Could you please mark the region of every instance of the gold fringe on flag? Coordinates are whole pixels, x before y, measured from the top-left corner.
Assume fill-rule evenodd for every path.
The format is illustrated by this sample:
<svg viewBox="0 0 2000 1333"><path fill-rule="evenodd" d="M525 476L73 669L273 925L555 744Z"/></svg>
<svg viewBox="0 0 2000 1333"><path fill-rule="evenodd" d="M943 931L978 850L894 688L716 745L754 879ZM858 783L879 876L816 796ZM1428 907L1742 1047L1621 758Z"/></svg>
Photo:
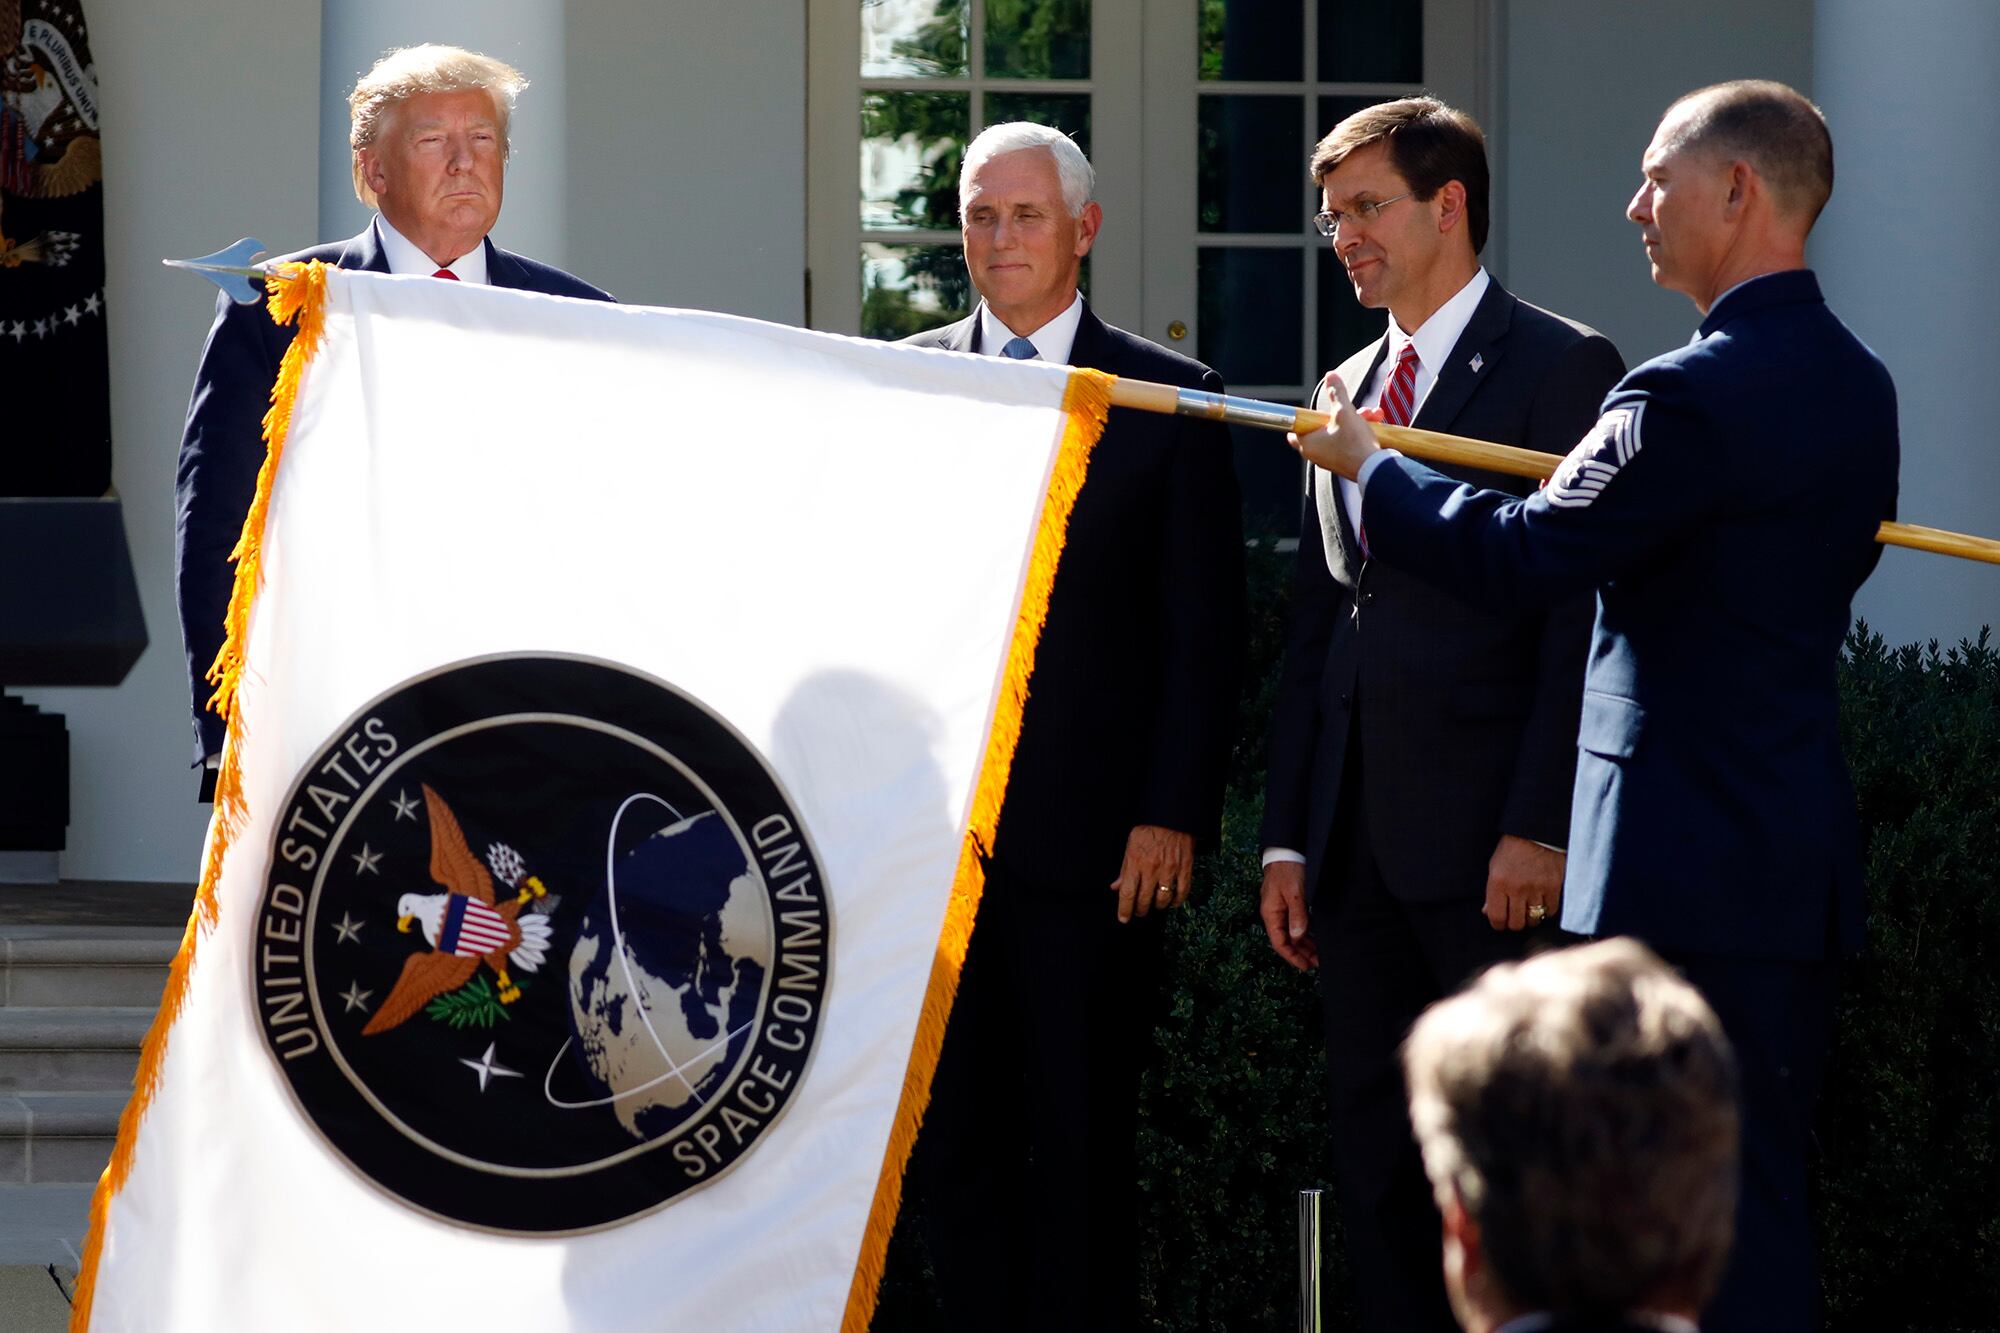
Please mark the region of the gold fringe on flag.
<svg viewBox="0 0 2000 1333"><path fill-rule="evenodd" d="M268 308L276 324L298 323L297 333L282 360L262 427L267 450L238 542L229 556L237 566L225 621L225 640L205 678L217 687L207 706L226 720L226 735L215 792L214 809L193 909L168 977L160 1007L143 1043L132 1096L121 1115L115 1149L92 1197L88 1234L73 1298L70 1325L72 1333L86 1333L91 1318L94 1284L111 1202L130 1176L139 1128L159 1087L169 1032L185 1005L198 942L219 920L217 887L225 855L246 817L240 766L243 726L237 706L251 611L261 584L262 539L275 475L287 439L302 375L321 344L325 320L326 265L316 262L286 265L267 276Z"/></svg>
<svg viewBox="0 0 2000 1333"><path fill-rule="evenodd" d="M1110 409L1113 377L1088 369L1072 369L1062 405L1067 418L1049 482L979 779L895 1117L850 1290L842 1326L843 1333L866 1333L875 1309L891 1236L900 1206L904 1172L922 1120L983 889L982 851L992 847L1018 738L1035 657L1073 506L1084 482L1090 454L1102 432Z"/></svg>

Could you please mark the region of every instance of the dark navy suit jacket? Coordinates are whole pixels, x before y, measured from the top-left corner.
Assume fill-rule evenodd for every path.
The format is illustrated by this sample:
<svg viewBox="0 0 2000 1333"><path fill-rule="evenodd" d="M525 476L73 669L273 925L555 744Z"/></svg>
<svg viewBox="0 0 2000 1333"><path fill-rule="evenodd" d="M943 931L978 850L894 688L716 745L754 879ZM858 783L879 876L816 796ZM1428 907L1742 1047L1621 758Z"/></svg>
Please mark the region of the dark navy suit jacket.
<svg viewBox="0 0 2000 1333"><path fill-rule="evenodd" d="M1452 595L1385 558L1378 544L1365 562L1337 487L1308 486L1293 585L1285 662L1274 704L1262 842L1304 853L1309 893L1319 884L1347 772L1350 738L1358 730L1361 810L1384 885L1399 900L1432 902L1483 895L1489 860L1502 833L1566 847L1579 701L1592 612L1587 591L1544 610L1489 607ZM1492 281L1411 424L1417 427L1552 452L1566 451L1589 426L1605 393L1625 370L1613 344L1591 329L1519 300ZM1385 357L1386 335L1338 368L1344 383L1357 393ZM1457 468L1449 475L1473 485L1527 494L1532 481Z"/></svg>
<svg viewBox="0 0 2000 1333"><path fill-rule="evenodd" d="M223 294L204 348L188 411L177 469L177 593L191 688L196 764L223 747L223 721L205 706L213 689L203 679L223 641L223 624L235 573L228 556L239 536L265 452L261 425L281 360L294 335L294 326L274 324L262 303L241 306ZM611 300L608 294L548 265L503 250L484 240L490 285L586 299ZM374 222L359 236L281 257L281 261L319 260L339 267L386 273L389 269Z"/></svg>
<svg viewBox="0 0 2000 1333"><path fill-rule="evenodd" d="M1562 925L1581 934L1636 934L1664 950L1701 955L1811 961L1860 946L1863 912L1858 821L1837 733L1836 662L1855 592L1877 562L1876 525L1894 514L1899 453L1894 389L1886 368L1828 309L1810 270L1765 274L1730 290L1709 312L1694 343L1637 367L1605 398L1604 414L1543 490L1525 499L1459 485L1406 458L1391 457L1369 475L1363 517L1377 553L1474 598L1498 604L1539 602L1594 585L1598 606L1582 712Z"/></svg>
<svg viewBox="0 0 2000 1333"><path fill-rule="evenodd" d="M1217 424L1114 407L1095 450L1072 513L1041 639L994 850L995 862L1049 890L1098 894L1119 874L1128 835L1136 824L1166 826L1211 843L1218 834L1244 636L1244 577L1239 494L1228 433ZM1102 322L1086 305L1072 347L1070 363L1122 376L1220 392L1223 383L1208 367ZM905 340L916 345L977 352L979 312L967 319Z"/></svg>

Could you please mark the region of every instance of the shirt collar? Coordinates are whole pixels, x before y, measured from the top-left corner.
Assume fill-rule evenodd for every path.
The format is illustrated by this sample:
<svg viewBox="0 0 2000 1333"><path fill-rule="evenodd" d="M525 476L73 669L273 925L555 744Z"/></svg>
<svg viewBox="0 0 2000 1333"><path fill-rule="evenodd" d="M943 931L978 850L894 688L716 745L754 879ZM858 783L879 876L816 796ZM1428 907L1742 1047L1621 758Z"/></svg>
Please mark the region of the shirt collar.
<svg viewBox="0 0 2000 1333"><path fill-rule="evenodd" d="M429 276L436 274L439 266L417 246L394 228L379 213L374 219L382 249L391 274ZM483 285L488 283L486 244L483 240L447 267L460 281Z"/></svg>
<svg viewBox="0 0 2000 1333"><path fill-rule="evenodd" d="M1421 365L1434 374L1445 362L1458 342L1491 282L1490 275L1480 266L1472 278L1412 333L1404 334L1392 315L1388 321L1387 363L1393 366L1405 344L1414 343Z"/></svg>
<svg viewBox="0 0 2000 1333"><path fill-rule="evenodd" d="M1055 364L1068 364L1084 306L1083 298L1079 292L1066 309L1026 337L1035 345L1040 360ZM1003 347L1016 335L982 302L980 307L978 352L988 355L999 355Z"/></svg>

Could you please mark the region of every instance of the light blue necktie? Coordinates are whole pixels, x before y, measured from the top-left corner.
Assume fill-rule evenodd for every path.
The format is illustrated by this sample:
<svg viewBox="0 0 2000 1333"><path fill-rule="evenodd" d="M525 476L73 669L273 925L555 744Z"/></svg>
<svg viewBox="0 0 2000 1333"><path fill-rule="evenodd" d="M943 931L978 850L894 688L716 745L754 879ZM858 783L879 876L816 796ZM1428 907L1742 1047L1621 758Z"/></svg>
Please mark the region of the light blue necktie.
<svg viewBox="0 0 2000 1333"><path fill-rule="evenodd" d="M1038 353L1034 344L1028 339L1016 336L1009 341L1001 350L1001 355L1011 359L1021 360L1038 359Z"/></svg>

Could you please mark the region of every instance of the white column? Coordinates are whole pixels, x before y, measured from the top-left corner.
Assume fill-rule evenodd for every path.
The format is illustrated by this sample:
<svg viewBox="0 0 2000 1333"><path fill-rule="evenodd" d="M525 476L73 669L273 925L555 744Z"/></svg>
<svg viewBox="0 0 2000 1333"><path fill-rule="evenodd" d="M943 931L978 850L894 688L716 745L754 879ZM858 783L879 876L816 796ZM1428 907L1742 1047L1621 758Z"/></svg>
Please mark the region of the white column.
<svg viewBox="0 0 2000 1333"><path fill-rule="evenodd" d="M320 235L330 241L360 232L370 214L352 192L347 95L360 75L390 48L429 42L458 45L502 59L524 72L531 84L520 99L511 122L512 157L507 172L503 210L493 232L495 243L545 262L564 266L567 209L564 0L484 0L476 7L451 0L325 0L322 11L321 88Z"/></svg>
<svg viewBox="0 0 2000 1333"><path fill-rule="evenodd" d="M2000 5L1990 0L1816 0L1814 93L1828 120L1835 144L1836 188L1809 252L1834 310L1889 365L1898 391L1902 448L1900 516L1904 521L2000 537L2000 270L1993 234L2000 196L2000 96L1993 73L2000 65ZM1894 644L1935 638L1948 645L1990 624L2000 631L2000 568L1891 549L1857 600L1856 611Z"/></svg>

